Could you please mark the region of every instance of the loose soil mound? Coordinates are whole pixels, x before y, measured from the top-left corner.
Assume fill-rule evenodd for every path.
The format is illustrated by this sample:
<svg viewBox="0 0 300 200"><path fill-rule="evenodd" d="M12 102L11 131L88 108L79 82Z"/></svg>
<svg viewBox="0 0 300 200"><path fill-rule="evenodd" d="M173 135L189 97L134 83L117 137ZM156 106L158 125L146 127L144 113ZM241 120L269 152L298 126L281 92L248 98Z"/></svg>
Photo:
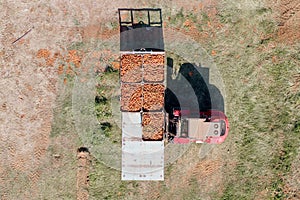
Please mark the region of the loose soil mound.
<svg viewBox="0 0 300 200"><path fill-rule="evenodd" d="M126 54L121 56L121 69L120 73L122 82L131 83L137 83L142 81L143 80L146 82L160 82L164 81L164 55L162 54L144 54L146 55L138 54L140 55L132 54Z"/></svg>
<svg viewBox="0 0 300 200"><path fill-rule="evenodd" d="M164 81L164 55L159 54L157 55L146 55L148 54L144 55L144 65L143 63L144 71L144 81L147 82L160 82Z"/></svg>
<svg viewBox="0 0 300 200"><path fill-rule="evenodd" d="M134 83L141 82L142 80L142 64L143 60L142 59L142 55L126 54L128 55L122 55L121 60L121 69L120 73L121 77L121 81L124 82Z"/></svg>
<svg viewBox="0 0 300 200"><path fill-rule="evenodd" d="M142 106L142 88L140 84L122 84L121 89L121 110L125 111L136 112L141 110Z"/></svg>
<svg viewBox="0 0 300 200"><path fill-rule="evenodd" d="M143 85L139 84L122 84L121 89L121 111L137 112L142 110L147 111L156 111L161 110L163 109L164 101L164 89L165 89L164 85L160 84L147 84Z"/></svg>
<svg viewBox="0 0 300 200"><path fill-rule="evenodd" d="M142 123L143 127L143 134L142 136L144 140L162 140L163 138L163 134L164 118L164 114L161 112L149 112L147 113L143 113Z"/></svg>
<svg viewBox="0 0 300 200"><path fill-rule="evenodd" d="M89 178L89 173L90 159L90 155L88 151L80 151L81 148L78 149L77 158L77 162L78 166L77 173L77 200L87 200L89 196L88 194Z"/></svg>
<svg viewBox="0 0 300 200"><path fill-rule="evenodd" d="M164 89L165 89L164 85L160 84L145 84L143 88L143 101L144 99L143 106L144 110L149 111L154 111L161 110L163 109L164 101Z"/></svg>
<svg viewBox="0 0 300 200"><path fill-rule="evenodd" d="M275 10L279 13L278 19L279 23L278 38L281 42L291 43L292 44L298 41L300 41L300 34L299 30L300 24L300 2L297 0L283 0L276 6Z"/></svg>

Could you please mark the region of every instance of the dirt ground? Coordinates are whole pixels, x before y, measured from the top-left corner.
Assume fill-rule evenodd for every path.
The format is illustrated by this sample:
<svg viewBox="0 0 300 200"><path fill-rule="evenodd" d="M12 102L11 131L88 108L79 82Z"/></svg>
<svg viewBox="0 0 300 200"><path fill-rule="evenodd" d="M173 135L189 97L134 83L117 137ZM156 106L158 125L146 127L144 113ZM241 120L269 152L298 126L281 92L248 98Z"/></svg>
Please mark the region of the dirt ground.
<svg viewBox="0 0 300 200"><path fill-rule="evenodd" d="M300 2L296 0L282 0L284 1L280 1L279 5L275 6L278 11L279 15L279 28L278 35L279 41L287 42L288 44L292 44L296 42L294 41L299 41L300 37L299 31L300 23Z"/></svg>
<svg viewBox="0 0 300 200"><path fill-rule="evenodd" d="M208 26L211 31L223 28L216 18L217 12L217 6L216 1L207 0L203 1L188 1L178 0L169 2L165 1L159 1L150 3L133 1L110 1L106 0L96 1L37 1L15 1L5 0L0 3L0 125L0 144L1 148L0 159L0 199L25 199L59 199L64 192L62 188L66 185L70 190L67 195L62 196L66 199L74 199L82 194L76 195L76 174L77 170L76 151L80 144L77 134L73 128L56 138L51 138L50 134L54 120L54 110L61 107L59 98L66 90L68 82L67 75L75 76L75 69L82 67L80 62L86 56L70 48L73 44L85 41L92 43L94 39L106 39L113 35L118 34L118 28L110 21L116 21L118 7L159 7L168 4L170 12L177 12L182 7L186 10L196 13L202 10L209 10L211 21ZM163 199L174 198L184 192L185 185L202 184L204 199L211 199L210 193L214 192L216 187L222 194L222 175L221 170L217 173L211 173L216 169L221 169L223 165L235 165L234 161L229 162L225 161L226 157L222 157L214 150L212 156L203 161L193 159L192 155L184 157L178 169L173 169L184 176L182 169L187 169L186 179L179 176L166 179L165 184L175 193L169 193ZM292 44L299 40L300 4L298 0L285 0L274 4L279 13L278 18L279 24L278 41L288 44ZM184 25L188 28L179 31L197 39L197 41L204 41L210 36L204 32L199 33L194 22L186 21ZM162 194L158 184L151 183L153 192L148 191L146 183L141 189L141 194L150 198ZM291 190L299 193L299 187L293 182L286 180ZM299 177L298 163L294 163L293 168L293 177ZM64 180L63 176L70 176L70 182ZM192 177L196 178L195 182L189 182ZM227 151L222 147L217 147L221 151ZM48 184L52 184L51 189L47 190ZM87 194L85 196L78 199L87 199ZM191 152L198 153L198 148ZM212 50L211 55L216 54Z"/></svg>

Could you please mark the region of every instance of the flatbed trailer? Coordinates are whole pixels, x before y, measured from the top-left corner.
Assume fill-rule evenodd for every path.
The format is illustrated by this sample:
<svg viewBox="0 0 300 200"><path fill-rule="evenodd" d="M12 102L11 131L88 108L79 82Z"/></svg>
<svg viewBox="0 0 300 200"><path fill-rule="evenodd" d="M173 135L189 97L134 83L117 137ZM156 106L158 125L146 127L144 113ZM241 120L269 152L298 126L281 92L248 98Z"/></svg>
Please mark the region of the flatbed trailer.
<svg viewBox="0 0 300 200"><path fill-rule="evenodd" d="M166 85L165 76L165 56L162 27L161 9L125 9L119 9L120 37L120 67L121 103L120 107L122 114L122 180L164 180L164 148L165 124L164 97ZM156 21L152 20L153 16L156 16Z"/></svg>

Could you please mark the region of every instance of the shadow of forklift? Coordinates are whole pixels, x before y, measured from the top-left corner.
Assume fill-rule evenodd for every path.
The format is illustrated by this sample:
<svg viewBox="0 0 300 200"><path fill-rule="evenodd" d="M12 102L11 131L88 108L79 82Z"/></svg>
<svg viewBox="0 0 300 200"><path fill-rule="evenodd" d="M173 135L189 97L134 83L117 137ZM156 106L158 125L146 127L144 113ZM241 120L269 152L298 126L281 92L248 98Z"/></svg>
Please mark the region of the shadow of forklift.
<svg viewBox="0 0 300 200"><path fill-rule="evenodd" d="M187 143L191 142L204 143L220 143L224 141L228 134L229 126L228 120L224 113L224 99L219 89L215 86L209 83L209 68L207 68L189 63L183 63L180 68L177 78L172 78L173 64L172 59L168 57L167 82L168 87L165 94L165 109L168 114L169 118L168 138L170 142L174 142L174 139L176 139L175 143Z"/></svg>

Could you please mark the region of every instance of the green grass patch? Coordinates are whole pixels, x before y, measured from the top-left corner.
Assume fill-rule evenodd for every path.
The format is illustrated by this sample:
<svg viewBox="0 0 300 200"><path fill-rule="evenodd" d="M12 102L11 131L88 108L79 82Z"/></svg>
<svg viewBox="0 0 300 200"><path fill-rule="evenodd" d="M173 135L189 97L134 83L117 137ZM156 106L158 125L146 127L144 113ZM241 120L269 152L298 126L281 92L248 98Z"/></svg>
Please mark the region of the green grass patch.
<svg viewBox="0 0 300 200"><path fill-rule="evenodd" d="M133 196L137 194L137 189L139 186L139 182L135 181L121 181L121 171L116 170L112 169L109 168L97 160L94 160L93 163L92 170L90 174L90 186L89 191L90 199L96 199L94 200L103 199L124 199L131 192Z"/></svg>
<svg viewBox="0 0 300 200"><path fill-rule="evenodd" d="M115 91L118 86L119 82L119 71L113 69L109 67L107 67L106 71L98 76L97 81L96 93L95 102L95 113L100 124L100 129L101 127L102 132L105 136L106 137L113 139L115 143L117 138L112 138L111 137L114 135L119 135L114 133L115 132L119 133L120 131L113 119L112 108L112 104L113 98L117 98Z"/></svg>

